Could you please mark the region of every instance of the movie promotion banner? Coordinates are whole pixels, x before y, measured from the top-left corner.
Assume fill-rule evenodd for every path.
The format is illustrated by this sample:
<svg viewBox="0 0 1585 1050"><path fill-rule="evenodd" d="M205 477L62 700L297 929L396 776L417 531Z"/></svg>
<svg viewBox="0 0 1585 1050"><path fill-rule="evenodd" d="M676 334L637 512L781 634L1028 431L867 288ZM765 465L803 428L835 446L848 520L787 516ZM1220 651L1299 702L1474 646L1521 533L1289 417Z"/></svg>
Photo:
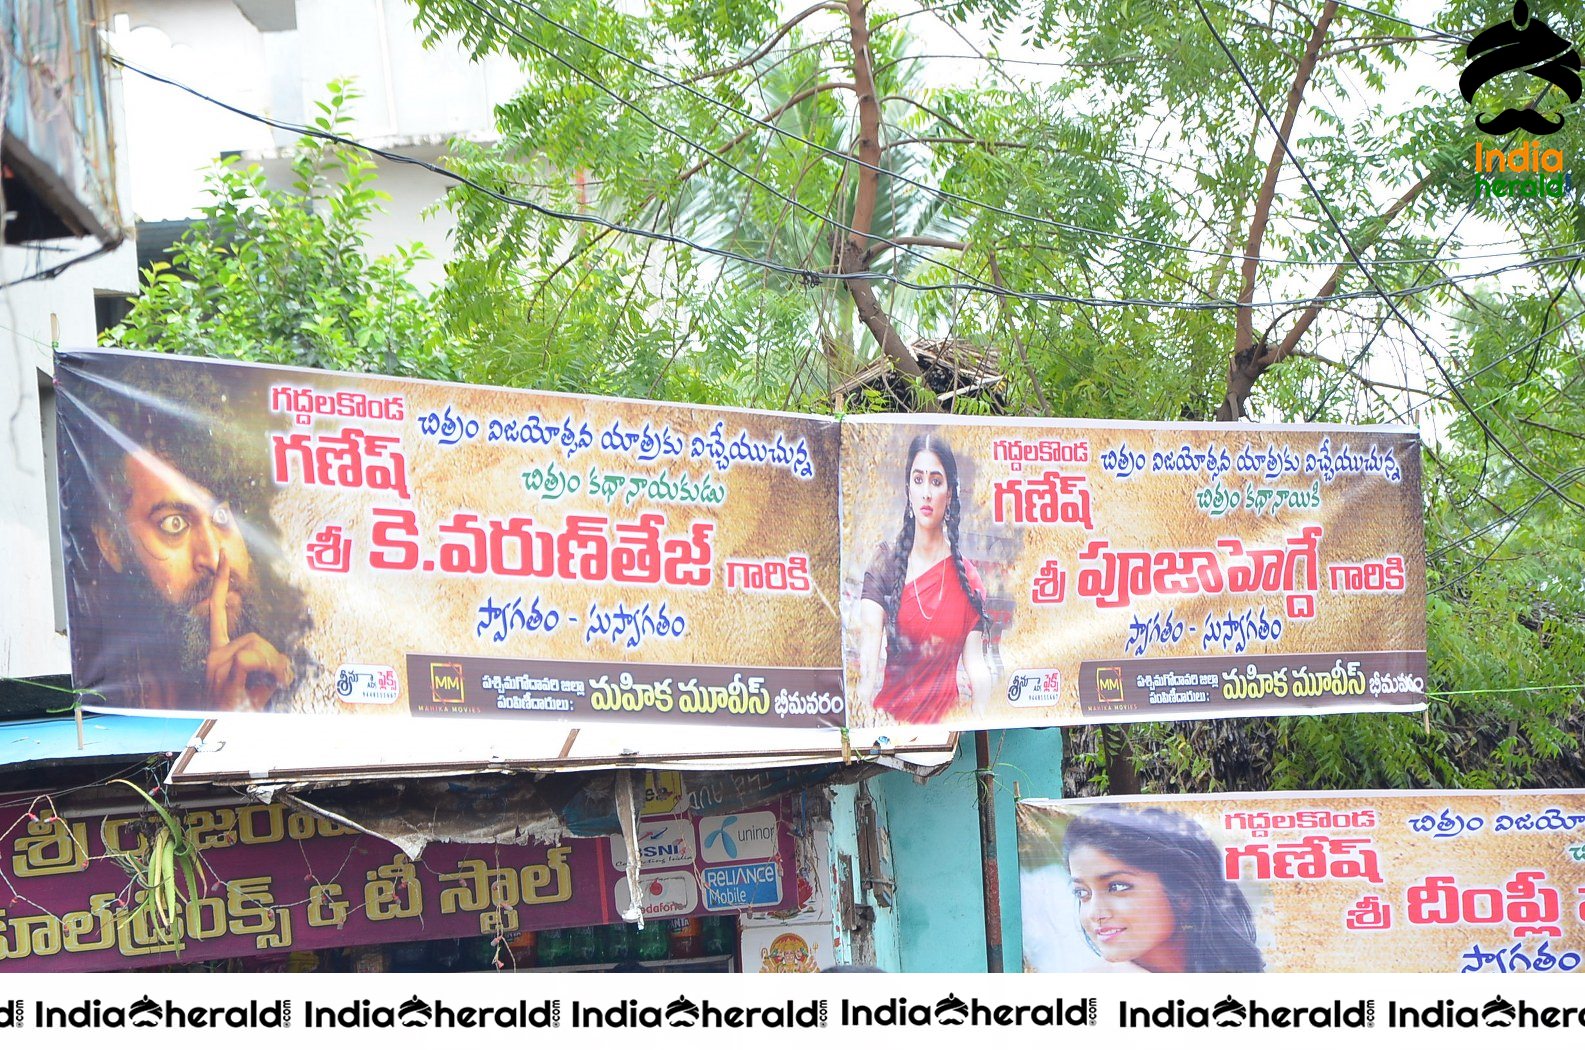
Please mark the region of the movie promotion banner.
<svg viewBox="0 0 1585 1050"><path fill-rule="evenodd" d="M134 815L86 818L57 813L42 800L0 806L0 972L122 970L302 950L455 938L514 939L525 931L621 923L633 899L626 872L630 862L621 837L567 838L554 845L510 846L433 843L415 861L390 843L322 817L273 805L195 808L178 814L197 847L206 884L191 894L179 883L174 922L160 923L154 910L138 908L148 893L136 874L157 826L154 818ZM790 825L779 802L748 812L702 816L685 813L639 823L639 906L648 921L794 908L809 894L798 877Z"/></svg>
<svg viewBox="0 0 1585 1050"><path fill-rule="evenodd" d="M75 681L95 709L493 716L586 724L615 719L699 724L806 727L844 723L838 609L838 423L821 418L486 388L111 351L81 351L57 356L62 512Z"/></svg>
<svg viewBox="0 0 1585 1050"><path fill-rule="evenodd" d="M849 725L930 724L974 728L1374 710L1415 710L1425 703L1425 580L1419 439L1407 429L1177 424L868 416L842 429L842 596Z"/></svg>
<svg viewBox="0 0 1585 1050"><path fill-rule="evenodd" d="M1214 795L1075 800L1021 800L1017 808L1025 969L1038 972L1447 972L1504 974L1577 971L1585 958L1585 792L1492 791Z"/></svg>

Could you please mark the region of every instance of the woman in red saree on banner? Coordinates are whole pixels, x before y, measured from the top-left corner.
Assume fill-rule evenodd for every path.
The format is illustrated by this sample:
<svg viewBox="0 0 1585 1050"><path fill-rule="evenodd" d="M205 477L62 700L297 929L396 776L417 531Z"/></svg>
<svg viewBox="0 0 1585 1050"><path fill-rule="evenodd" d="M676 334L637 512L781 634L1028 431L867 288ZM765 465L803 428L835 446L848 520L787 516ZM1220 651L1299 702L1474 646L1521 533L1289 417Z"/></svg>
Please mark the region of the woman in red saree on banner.
<svg viewBox="0 0 1585 1050"><path fill-rule="evenodd" d="M860 702L900 723L934 724L956 716L962 700L959 684L960 665L966 676L974 715L982 715L994 682L985 654L986 588L975 566L962 556L959 544L961 513L957 462L948 444L928 432L913 439L904 461L907 498L901 528L893 544L880 544L865 575L860 600Z"/></svg>

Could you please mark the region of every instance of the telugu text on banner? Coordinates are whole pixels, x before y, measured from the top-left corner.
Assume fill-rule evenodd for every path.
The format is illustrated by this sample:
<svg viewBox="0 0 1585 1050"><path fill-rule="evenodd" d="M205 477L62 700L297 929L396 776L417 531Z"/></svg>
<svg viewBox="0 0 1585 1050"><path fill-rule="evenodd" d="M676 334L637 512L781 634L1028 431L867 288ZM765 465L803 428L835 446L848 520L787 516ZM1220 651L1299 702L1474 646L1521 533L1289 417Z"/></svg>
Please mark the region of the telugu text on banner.
<svg viewBox="0 0 1585 1050"><path fill-rule="evenodd" d="M920 422L919 417L867 417L843 428L843 606L850 725L927 724L972 728L1417 708L1425 694L1425 583L1418 437L1402 428L1267 427L991 419Z"/></svg>
<svg viewBox="0 0 1585 1050"><path fill-rule="evenodd" d="M1281 794L1134 797L1116 800L1022 800L1017 812L1026 969L1044 972L1572 972L1585 960L1585 792L1496 791Z"/></svg>
<svg viewBox="0 0 1585 1050"><path fill-rule="evenodd" d="M817 418L526 392L110 352L62 354L58 363L63 507L75 676L94 707L142 710L404 713L434 717L488 716L587 723L616 719L727 725L819 726L843 722L836 595L837 423Z"/></svg>

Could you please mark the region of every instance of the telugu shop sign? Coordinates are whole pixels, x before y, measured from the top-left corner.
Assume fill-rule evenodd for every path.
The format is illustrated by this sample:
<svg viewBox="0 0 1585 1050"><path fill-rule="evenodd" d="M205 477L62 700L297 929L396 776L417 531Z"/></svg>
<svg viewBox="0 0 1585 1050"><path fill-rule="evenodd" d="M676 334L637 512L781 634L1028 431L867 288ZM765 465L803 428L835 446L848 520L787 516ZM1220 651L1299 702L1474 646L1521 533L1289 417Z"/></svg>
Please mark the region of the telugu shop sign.
<svg viewBox="0 0 1585 1050"><path fill-rule="evenodd" d="M1403 428L1280 427L869 416L849 420L476 387L107 351L82 351L58 357L62 492L74 677L92 708L126 711L257 711L805 727L910 724L960 728L1416 708L1425 698L1425 582L1418 437Z"/></svg>
<svg viewBox="0 0 1585 1050"><path fill-rule="evenodd" d="M131 815L84 819L12 804L0 809L0 884L8 888L10 903L0 909L0 971L117 970L277 952L495 935L511 939L521 932L620 923L633 904L621 836L565 839L555 846L510 846L433 843L416 862L391 844L325 818L276 804L192 809L179 814L200 854L205 886L176 904L176 919L168 926L156 922L153 908L138 908L147 893L116 858L146 855L153 818ZM652 857L644 863L637 905L650 920L797 907L799 883L790 828L777 806L741 814L638 822L637 837L642 844L659 828L693 842L729 820L770 831L754 879L745 879L741 864L712 864L691 853Z"/></svg>

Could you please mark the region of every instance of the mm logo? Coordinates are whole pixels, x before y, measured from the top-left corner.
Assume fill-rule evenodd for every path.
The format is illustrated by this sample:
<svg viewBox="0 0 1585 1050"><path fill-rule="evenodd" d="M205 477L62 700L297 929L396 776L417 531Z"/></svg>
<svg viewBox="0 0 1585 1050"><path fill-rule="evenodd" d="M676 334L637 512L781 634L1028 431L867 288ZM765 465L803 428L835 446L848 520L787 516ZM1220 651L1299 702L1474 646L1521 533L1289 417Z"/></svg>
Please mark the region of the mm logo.
<svg viewBox="0 0 1585 1050"><path fill-rule="evenodd" d="M431 662L430 667L430 675L432 698L435 702L460 704L464 701L463 680L463 670L460 663L451 663Z"/></svg>
<svg viewBox="0 0 1585 1050"><path fill-rule="evenodd" d="M1124 698L1122 680L1122 668L1118 666L1096 668L1096 686L1098 701L1103 702L1122 702Z"/></svg>

